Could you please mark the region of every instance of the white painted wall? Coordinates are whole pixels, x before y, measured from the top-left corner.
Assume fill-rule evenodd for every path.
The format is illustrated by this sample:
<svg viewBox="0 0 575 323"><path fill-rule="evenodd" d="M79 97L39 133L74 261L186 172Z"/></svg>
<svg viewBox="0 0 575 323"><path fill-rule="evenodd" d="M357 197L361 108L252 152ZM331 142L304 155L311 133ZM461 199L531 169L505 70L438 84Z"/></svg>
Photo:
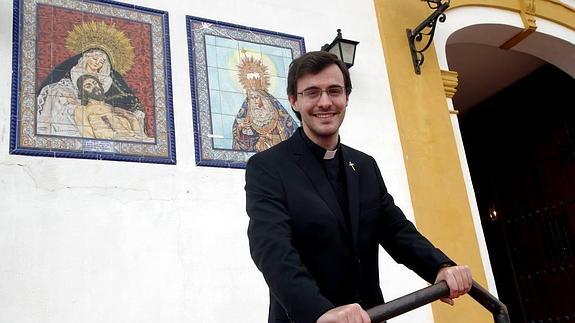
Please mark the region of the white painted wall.
<svg viewBox="0 0 575 323"><path fill-rule="evenodd" d="M413 220L413 214L383 54L372 1L349 2L342 0L167 1L133 0L133 4L169 11L172 73L177 155L176 166L119 162L19 156L9 154L12 30L12 0L0 0L0 55L4 62L0 67L0 232L0 323L77 323L127 322L142 323L173 322L266 322L268 300L266 284L250 259L246 234L248 219L245 211L243 170L201 167L195 166L185 15L189 15L303 36L308 50L318 49L333 38L337 28L342 28L344 37L360 41L356 64L351 70L354 86L350 101L347 119L341 132L344 143L372 154L377 160L389 187L397 202ZM422 280L384 255L382 262L382 286L387 300L426 286ZM392 321L397 322L433 322L429 306Z"/></svg>

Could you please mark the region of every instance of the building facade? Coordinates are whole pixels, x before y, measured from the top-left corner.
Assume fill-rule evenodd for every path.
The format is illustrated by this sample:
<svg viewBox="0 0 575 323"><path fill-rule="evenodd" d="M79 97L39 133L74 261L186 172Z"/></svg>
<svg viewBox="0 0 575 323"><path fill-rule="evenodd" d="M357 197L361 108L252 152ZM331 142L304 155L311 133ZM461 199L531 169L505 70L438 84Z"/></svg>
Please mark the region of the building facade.
<svg viewBox="0 0 575 323"><path fill-rule="evenodd" d="M414 71L405 29L414 28L432 12L424 2L399 0L347 1L272 1L160 2L148 0L133 0L129 4L165 11L169 17L169 41L175 146L177 150L177 163L169 165L115 161L12 155L9 150L12 133L11 106L13 65L19 60L18 54L13 57L15 7L13 1L0 0L0 55L8 62L0 66L0 95L5 103L0 106L0 154L0 256L0 322L216 322L229 319L238 322L264 322L267 316L268 288L249 257L243 169L197 166L190 63L186 15L304 37L306 51L319 50L341 27L344 37L360 42L351 74L354 86L341 136L344 143L373 155L396 202L424 234L456 262L470 265L475 279L497 296L499 285L491 249L484 233L485 217L489 215L477 197L458 118L457 110L474 107L547 63L571 76L575 75L575 2L566 0L476 1L452 0L446 21L438 25L433 45L426 52L420 75ZM466 296L453 307L437 302L396 318L392 322L489 322L490 314ZM388 301L426 286L424 281L382 252L380 272L383 295ZM465 58L484 48L489 55L501 54L513 62L524 58L530 68L515 71L496 69L496 74L479 74ZM529 304L518 300L513 307L519 320L547 319L544 313L524 313ZM488 84L515 75L486 92L483 85L471 86L474 80L486 80ZM567 228L575 229L572 207L567 213ZM566 174L574 174L572 163L567 165ZM555 310L553 316L575 315ZM57 6L58 1L36 1ZM494 56L478 57L484 63ZM565 281L573 285L573 275ZM574 259L564 256L566 263Z"/></svg>

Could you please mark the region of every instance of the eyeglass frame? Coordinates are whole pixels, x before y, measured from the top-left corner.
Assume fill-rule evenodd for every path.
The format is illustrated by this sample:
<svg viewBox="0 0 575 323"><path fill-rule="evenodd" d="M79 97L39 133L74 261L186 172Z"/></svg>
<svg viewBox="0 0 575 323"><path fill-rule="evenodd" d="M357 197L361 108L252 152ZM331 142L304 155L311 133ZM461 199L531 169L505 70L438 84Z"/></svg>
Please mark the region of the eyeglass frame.
<svg viewBox="0 0 575 323"><path fill-rule="evenodd" d="M327 94L329 98L334 99L338 98L345 94L346 96L348 93L348 89L344 86L338 85L334 85L332 86L331 86L326 89L321 89L317 87L313 87L305 89L300 92L296 92L296 94L301 95L305 99L309 101L315 101L320 99L324 92L325 93ZM305 95L305 91L319 91L318 96L314 98L309 98L309 97ZM334 94L330 95L329 91L336 89L341 90L341 93Z"/></svg>

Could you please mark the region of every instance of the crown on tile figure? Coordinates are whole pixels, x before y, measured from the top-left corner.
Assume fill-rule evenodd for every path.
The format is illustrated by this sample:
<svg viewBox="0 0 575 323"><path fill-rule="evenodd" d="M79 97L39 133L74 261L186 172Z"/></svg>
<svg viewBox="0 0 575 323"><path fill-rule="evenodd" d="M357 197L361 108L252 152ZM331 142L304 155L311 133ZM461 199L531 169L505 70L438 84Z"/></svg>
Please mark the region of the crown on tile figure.
<svg viewBox="0 0 575 323"><path fill-rule="evenodd" d="M76 54L82 53L90 49L98 49L102 50L108 55L112 67L121 74L123 74L130 70L134 62L134 49L129 38L121 31L117 29L114 25L107 24L103 22L98 22L93 21L76 25L73 30L68 32L66 39L66 48Z"/></svg>

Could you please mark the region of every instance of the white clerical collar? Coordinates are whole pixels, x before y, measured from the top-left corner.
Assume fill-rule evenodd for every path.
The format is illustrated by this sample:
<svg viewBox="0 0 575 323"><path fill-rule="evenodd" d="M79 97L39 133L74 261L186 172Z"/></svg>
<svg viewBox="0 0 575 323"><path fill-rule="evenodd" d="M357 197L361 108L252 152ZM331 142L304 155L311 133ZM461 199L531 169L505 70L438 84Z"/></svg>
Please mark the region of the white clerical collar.
<svg viewBox="0 0 575 323"><path fill-rule="evenodd" d="M324 160L330 160L334 158L335 158L337 152L337 148L333 150L326 150L326 151L323 157Z"/></svg>

